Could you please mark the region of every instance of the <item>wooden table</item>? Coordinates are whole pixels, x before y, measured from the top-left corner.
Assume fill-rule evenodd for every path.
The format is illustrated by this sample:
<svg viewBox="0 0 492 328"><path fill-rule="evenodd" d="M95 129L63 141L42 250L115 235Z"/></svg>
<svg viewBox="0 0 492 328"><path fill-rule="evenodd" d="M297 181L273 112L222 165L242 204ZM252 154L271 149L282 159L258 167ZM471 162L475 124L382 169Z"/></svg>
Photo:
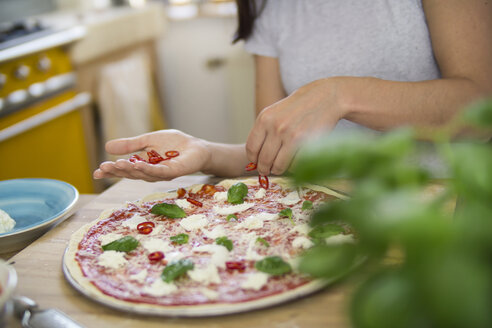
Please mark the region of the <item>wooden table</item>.
<svg viewBox="0 0 492 328"><path fill-rule="evenodd" d="M43 308L57 308L70 316L79 323L87 327L189 327L213 328L228 327L257 327L280 328L315 327L349 327L349 322L345 310L350 287L344 284L336 285L311 296L274 307L241 314L206 318L178 318L148 317L140 315L124 313L105 307L83 296L73 289L65 279L62 272L62 256L71 234L84 224L93 220L105 209L118 206L126 201L138 199L150 193L174 189L196 183L217 182L207 176L187 176L167 182L146 183L142 181L122 180L97 197L89 196L81 197L82 201L89 202L70 217L10 259L18 273L19 279L17 294L26 296L35 300Z"/></svg>

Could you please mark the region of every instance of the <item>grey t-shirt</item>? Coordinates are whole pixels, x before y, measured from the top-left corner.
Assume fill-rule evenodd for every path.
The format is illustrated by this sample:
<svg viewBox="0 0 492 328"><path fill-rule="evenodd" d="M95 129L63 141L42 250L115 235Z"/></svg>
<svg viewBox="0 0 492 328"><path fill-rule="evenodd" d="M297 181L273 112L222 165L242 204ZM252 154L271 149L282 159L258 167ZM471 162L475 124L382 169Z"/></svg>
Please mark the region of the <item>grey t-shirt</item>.
<svg viewBox="0 0 492 328"><path fill-rule="evenodd" d="M301 86L318 79L336 76L365 76L397 81L420 81L440 78L440 72L434 57L429 33L422 5L421 0L267 0L265 8L255 22L253 33L245 43L245 50L254 54L278 58L283 86L286 92L290 94ZM373 131L357 124L342 119L331 133L341 135L353 130ZM442 166L432 155L422 161L438 175L444 175Z"/></svg>

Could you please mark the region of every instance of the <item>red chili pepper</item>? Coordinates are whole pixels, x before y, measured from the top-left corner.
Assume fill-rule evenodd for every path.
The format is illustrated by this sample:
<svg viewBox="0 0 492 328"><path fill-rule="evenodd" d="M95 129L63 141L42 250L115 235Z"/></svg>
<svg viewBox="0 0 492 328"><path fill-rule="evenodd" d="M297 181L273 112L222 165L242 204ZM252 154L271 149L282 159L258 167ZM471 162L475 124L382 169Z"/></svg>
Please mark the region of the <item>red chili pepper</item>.
<svg viewBox="0 0 492 328"><path fill-rule="evenodd" d="M178 156L181 154L177 151L173 150L169 151L168 151L164 154L169 158L173 158Z"/></svg>
<svg viewBox="0 0 492 328"><path fill-rule="evenodd" d="M186 194L186 190L183 188L178 188L177 192L178 198L183 198L185 195Z"/></svg>
<svg viewBox="0 0 492 328"><path fill-rule="evenodd" d="M201 189L199 193L204 194L211 195L215 194L216 191L217 193L217 188L216 190L215 186L208 184L204 184Z"/></svg>
<svg viewBox="0 0 492 328"><path fill-rule="evenodd" d="M230 261L225 263L226 265L227 270L233 271L234 270L244 271L246 268L246 264L242 261Z"/></svg>
<svg viewBox="0 0 492 328"><path fill-rule="evenodd" d="M148 255L148 259L152 262L156 262L161 260L165 257L163 252L159 251L155 251L157 252L153 252Z"/></svg>
<svg viewBox="0 0 492 328"><path fill-rule="evenodd" d="M200 202L191 198L186 198L187 201L192 204L196 206L201 207L203 206L203 203Z"/></svg>
<svg viewBox="0 0 492 328"><path fill-rule="evenodd" d="M142 226L139 228L137 227L138 232L141 234L145 234L145 235L149 234L153 231L153 227L149 225L148 226L146 225L147 226Z"/></svg>
<svg viewBox="0 0 492 328"><path fill-rule="evenodd" d="M136 155L131 156L129 160L130 162L134 163L138 161L144 161L145 163L145 160L141 157L140 156L135 154Z"/></svg>
<svg viewBox="0 0 492 328"><path fill-rule="evenodd" d="M143 222L137 225L137 230L143 227L149 226L153 228L155 227L155 223L154 223L150 221L146 221L144 222Z"/></svg>
<svg viewBox="0 0 492 328"><path fill-rule="evenodd" d="M259 175L259 183L262 188L267 189L268 189L269 185L269 180L267 176L265 176Z"/></svg>
<svg viewBox="0 0 492 328"><path fill-rule="evenodd" d="M154 150L151 150L147 152L148 157L148 163L153 164L157 164L166 159L163 158L163 157Z"/></svg>
<svg viewBox="0 0 492 328"><path fill-rule="evenodd" d="M248 164L247 164L245 168L246 171L252 171L257 169L257 164L252 162Z"/></svg>

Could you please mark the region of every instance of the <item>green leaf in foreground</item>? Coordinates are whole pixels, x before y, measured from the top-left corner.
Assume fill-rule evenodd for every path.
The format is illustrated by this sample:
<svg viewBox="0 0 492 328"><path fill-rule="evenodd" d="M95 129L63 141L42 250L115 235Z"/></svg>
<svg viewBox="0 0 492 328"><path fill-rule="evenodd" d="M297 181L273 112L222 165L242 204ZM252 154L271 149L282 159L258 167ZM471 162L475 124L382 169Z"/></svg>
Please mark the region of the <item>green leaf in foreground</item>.
<svg viewBox="0 0 492 328"><path fill-rule="evenodd" d="M225 236L224 236L216 239L216 244L221 245L225 247L230 251L233 249L233 244L231 240L230 240Z"/></svg>
<svg viewBox="0 0 492 328"><path fill-rule="evenodd" d="M227 199L229 203L234 204L242 204L248 192L248 188L247 187L244 183L240 182L239 182L230 187L227 194Z"/></svg>
<svg viewBox="0 0 492 328"><path fill-rule="evenodd" d="M264 238L260 237L259 236L256 240L256 242L260 242L262 244L267 247L271 246L270 245Z"/></svg>
<svg viewBox="0 0 492 328"><path fill-rule="evenodd" d="M189 235L187 234L182 233L171 237L170 236L170 240L174 243L179 244L184 244L188 243L189 237Z"/></svg>
<svg viewBox="0 0 492 328"><path fill-rule="evenodd" d="M303 202L302 206L302 210L308 210L313 209L313 203L311 201L307 200Z"/></svg>
<svg viewBox="0 0 492 328"><path fill-rule="evenodd" d="M280 216L287 217L294 225L293 214L292 209L290 208L286 208L282 210L279 213Z"/></svg>
<svg viewBox="0 0 492 328"><path fill-rule="evenodd" d="M255 263L255 268L258 270L269 274L275 276L286 274L291 272L292 270L291 266L280 257L278 256L271 256L263 259Z"/></svg>
<svg viewBox="0 0 492 328"><path fill-rule="evenodd" d="M313 228L308 234L308 236L312 238L315 244L319 244L319 243L324 241L326 238L346 232L345 231L345 229L341 226L336 224L328 223L329 224L320 225Z"/></svg>
<svg viewBox="0 0 492 328"><path fill-rule="evenodd" d="M233 214L228 214L230 215L227 215L226 219L228 223L231 219L235 219L236 221L238 220L237 216Z"/></svg>
<svg viewBox="0 0 492 328"><path fill-rule="evenodd" d="M185 212L182 208L177 205L173 204L161 203L162 204L157 204L152 207L151 212L152 214L161 215L165 216L169 218L182 218L186 217L186 213Z"/></svg>
<svg viewBox="0 0 492 328"><path fill-rule="evenodd" d="M168 265L164 268L162 272L161 277L163 281L169 283L173 281L183 275L188 271L193 269L194 265L192 261L188 259L182 259L178 261Z"/></svg>
<svg viewBox="0 0 492 328"><path fill-rule="evenodd" d="M135 249L139 244L138 240L131 236L125 236L108 244L101 246L104 251L112 250L122 252L129 252Z"/></svg>

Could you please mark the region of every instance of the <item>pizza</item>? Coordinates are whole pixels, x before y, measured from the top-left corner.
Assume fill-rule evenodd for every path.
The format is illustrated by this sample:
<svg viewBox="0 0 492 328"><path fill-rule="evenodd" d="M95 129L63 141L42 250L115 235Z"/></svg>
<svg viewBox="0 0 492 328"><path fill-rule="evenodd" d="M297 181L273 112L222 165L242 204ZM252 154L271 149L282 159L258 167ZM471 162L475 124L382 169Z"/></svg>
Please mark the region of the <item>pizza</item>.
<svg viewBox="0 0 492 328"><path fill-rule="evenodd" d="M311 213L325 202L344 199L343 195L321 186L292 187L285 178L271 178L266 186L263 179L249 179L225 180L215 185L195 185L174 191L152 194L140 200L128 202L119 208L104 211L99 218L81 228L72 235L64 257L64 271L67 278L79 291L93 299L109 306L128 311L161 315L188 316L204 316L240 312L272 305L311 293L323 287L325 283L298 272L299 257L322 237L326 243L354 242L350 229L341 225L317 236L308 224Z"/></svg>

